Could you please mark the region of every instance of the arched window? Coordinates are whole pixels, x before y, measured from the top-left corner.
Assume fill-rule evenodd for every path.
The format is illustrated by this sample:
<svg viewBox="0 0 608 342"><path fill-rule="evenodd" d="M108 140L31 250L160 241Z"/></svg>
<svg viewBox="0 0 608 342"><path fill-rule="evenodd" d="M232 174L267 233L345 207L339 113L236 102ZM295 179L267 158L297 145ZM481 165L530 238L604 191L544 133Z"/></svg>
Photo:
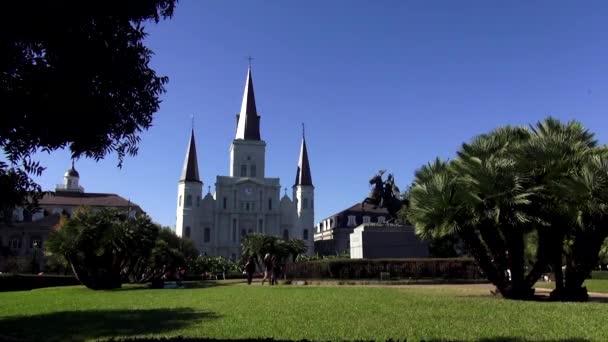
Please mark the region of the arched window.
<svg viewBox="0 0 608 342"><path fill-rule="evenodd" d="M223 209L227 209L227 197L223 197Z"/></svg>
<svg viewBox="0 0 608 342"><path fill-rule="evenodd" d="M303 238L304 240L308 240L308 234L309 236L308 229L304 229L303 232Z"/></svg>
<svg viewBox="0 0 608 342"><path fill-rule="evenodd" d="M288 240L289 238L289 231L288 229L284 229L283 232L283 238L284 240Z"/></svg>
<svg viewBox="0 0 608 342"><path fill-rule="evenodd" d="M204 242L210 242L210 228L208 227L207 226L204 230Z"/></svg>
<svg viewBox="0 0 608 342"><path fill-rule="evenodd" d="M236 242L237 230L237 220L233 218L232 237L233 242Z"/></svg>
<svg viewBox="0 0 608 342"><path fill-rule="evenodd" d="M30 239L30 248L42 248L42 238L39 236L32 236Z"/></svg>
<svg viewBox="0 0 608 342"><path fill-rule="evenodd" d="M303 208L303 209L307 209L308 207L308 200L307 198L303 198L302 204Z"/></svg>
<svg viewBox="0 0 608 342"><path fill-rule="evenodd" d="M256 165L254 164L253 163L250 167L250 177L256 177L257 175Z"/></svg>
<svg viewBox="0 0 608 342"><path fill-rule="evenodd" d="M26 222L31 222L32 220L32 215L30 211L26 209L24 210L23 211L23 221Z"/></svg>
<svg viewBox="0 0 608 342"><path fill-rule="evenodd" d="M269 198L268 201L268 210L271 211L272 209L272 198Z"/></svg>
<svg viewBox="0 0 608 342"><path fill-rule="evenodd" d="M191 229L188 225L185 229L185 234L184 232L185 237L190 238L191 234Z"/></svg>
<svg viewBox="0 0 608 342"><path fill-rule="evenodd" d="M201 200L200 196L197 196L197 202L196 200L197 206L198 207L200 207L200 200Z"/></svg>
<svg viewBox="0 0 608 342"><path fill-rule="evenodd" d="M185 206L187 207L191 207L192 205L192 197L191 195L187 195L186 197L186 201Z"/></svg>
<svg viewBox="0 0 608 342"><path fill-rule="evenodd" d="M241 177L246 177L247 175L247 165L243 164L241 166Z"/></svg>
<svg viewBox="0 0 608 342"><path fill-rule="evenodd" d="M16 236L11 236L8 241L8 247L12 249L17 249L21 248L21 239L20 237L15 235Z"/></svg>

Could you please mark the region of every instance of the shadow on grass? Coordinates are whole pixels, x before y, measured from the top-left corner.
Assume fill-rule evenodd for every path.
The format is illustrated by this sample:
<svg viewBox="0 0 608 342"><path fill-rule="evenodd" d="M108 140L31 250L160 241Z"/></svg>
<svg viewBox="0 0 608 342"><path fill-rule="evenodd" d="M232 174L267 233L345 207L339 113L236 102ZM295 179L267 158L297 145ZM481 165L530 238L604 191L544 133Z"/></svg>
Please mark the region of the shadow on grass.
<svg viewBox="0 0 608 342"><path fill-rule="evenodd" d="M132 336L142 334L163 334L182 329L195 324L200 324L207 320L214 319L218 317L215 313L197 311L187 308L175 308L171 309L119 310L96 310L56 312L29 316L16 316L0 319L0 340L16 339L54 341L75 341L123 336Z"/></svg>
<svg viewBox="0 0 608 342"><path fill-rule="evenodd" d="M107 291L112 291L121 292L125 291L148 290L152 289L155 290L176 290L196 288L208 288L222 286L230 286L242 284L246 284L246 280L229 280L225 281L221 280L203 280L199 281L183 281L181 287L162 288L158 289L150 287L150 284L124 284L121 288L106 290ZM177 283L174 281L167 281L164 285L177 286Z"/></svg>
<svg viewBox="0 0 608 342"><path fill-rule="evenodd" d="M301 340L288 340L268 338L244 339L224 339L202 338L188 338L179 336L168 338L163 337L155 338L133 338L110 340L111 341L134 342L203 342L236 341L279 342L290 341L306 342L310 341L305 339ZM524 339L513 337L496 337L494 338L483 338L475 341L482 342L589 342L590 340L574 338L568 339L533 340ZM428 342L465 342L462 340L438 339L434 339L430 340L421 340ZM406 339L390 339L386 342L397 342L399 341L406 342ZM358 341L367 341L365 340L355 340Z"/></svg>

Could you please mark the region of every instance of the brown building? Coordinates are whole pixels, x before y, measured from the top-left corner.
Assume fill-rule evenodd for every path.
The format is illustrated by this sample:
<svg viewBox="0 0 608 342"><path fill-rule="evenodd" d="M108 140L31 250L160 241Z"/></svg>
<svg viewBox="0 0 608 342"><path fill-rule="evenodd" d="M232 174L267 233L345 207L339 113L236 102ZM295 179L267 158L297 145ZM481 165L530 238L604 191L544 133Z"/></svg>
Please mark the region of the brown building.
<svg viewBox="0 0 608 342"><path fill-rule="evenodd" d="M20 208L15 209L13 213L13 221L10 225L0 224L0 272L5 272L17 267L22 271L44 271L45 262L44 253L45 243L51 231L56 228L62 215L69 217L77 208L85 206L97 211L103 208L112 208L123 210L131 217L143 212L139 206L116 194L102 193L86 193L83 187L79 186L79 175L73 166L64 173L64 183L56 186L56 191L46 193L39 203L39 209L33 212Z"/></svg>
<svg viewBox="0 0 608 342"><path fill-rule="evenodd" d="M384 223L389 217L389 213L385 208L375 207L369 204L365 204L363 208L360 202L346 209L328 217L317 224L315 228L314 240L315 248L315 252L321 255L336 255L350 252L350 235L353 231L355 227L365 223Z"/></svg>

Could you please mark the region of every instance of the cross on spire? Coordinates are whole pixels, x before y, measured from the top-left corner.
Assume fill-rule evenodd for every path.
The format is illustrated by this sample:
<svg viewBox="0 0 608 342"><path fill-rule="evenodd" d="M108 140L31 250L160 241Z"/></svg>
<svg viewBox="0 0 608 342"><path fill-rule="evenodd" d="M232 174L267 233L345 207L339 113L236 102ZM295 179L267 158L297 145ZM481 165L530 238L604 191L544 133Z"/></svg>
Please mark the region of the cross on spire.
<svg viewBox="0 0 608 342"><path fill-rule="evenodd" d="M194 114L191 114L191 126L192 130L194 129L195 125L195 118Z"/></svg>
<svg viewBox="0 0 608 342"><path fill-rule="evenodd" d="M251 67L251 63L254 58L249 55L247 58L248 62L248 66Z"/></svg>
<svg viewBox="0 0 608 342"><path fill-rule="evenodd" d="M305 126L303 122L302 124L302 136L304 139L305 135Z"/></svg>

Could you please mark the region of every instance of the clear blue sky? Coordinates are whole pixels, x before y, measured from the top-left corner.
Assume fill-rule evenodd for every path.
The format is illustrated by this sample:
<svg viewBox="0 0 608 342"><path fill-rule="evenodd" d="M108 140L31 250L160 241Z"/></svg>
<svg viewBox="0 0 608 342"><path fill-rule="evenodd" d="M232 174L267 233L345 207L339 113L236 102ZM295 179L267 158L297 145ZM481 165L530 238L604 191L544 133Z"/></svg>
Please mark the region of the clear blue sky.
<svg viewBox="0 0 608 342"><path fill-rule="evenodd" d="M228 175L229 148L235 132L235 115L239 110L246 75L247 55L253 55L253 74L257 106L262 117L261 134L267 145L267 176L280 177L282 185L290 188L294 180L300 141L301 122L305 123L313 181L316 188L315 222L364 198L369 190L368 179L380 168L394 173L399 187L406 188L416 168L438 156L451 159L461 143L500 125L533 123L549 115L565 120L576 119L597 133L600 143L608 142L608 2L604 1L345 1L180 1L172 20L147 25L147 44L155 53L151 63L158 73L170 78L160 111L156 114L153 127L142 135L139 156L127 159L122 170L117 168L115 155L103 161L81 160L76 164L86 191L117 193L141 205L157 222L174 227L177 187L189 135L191 114L196 114L196 133L199 168L206 189L215 182L216 175ZM52 190L70 163L67 151L39 156L47 170L39 180L45 190Z"/></svg>

